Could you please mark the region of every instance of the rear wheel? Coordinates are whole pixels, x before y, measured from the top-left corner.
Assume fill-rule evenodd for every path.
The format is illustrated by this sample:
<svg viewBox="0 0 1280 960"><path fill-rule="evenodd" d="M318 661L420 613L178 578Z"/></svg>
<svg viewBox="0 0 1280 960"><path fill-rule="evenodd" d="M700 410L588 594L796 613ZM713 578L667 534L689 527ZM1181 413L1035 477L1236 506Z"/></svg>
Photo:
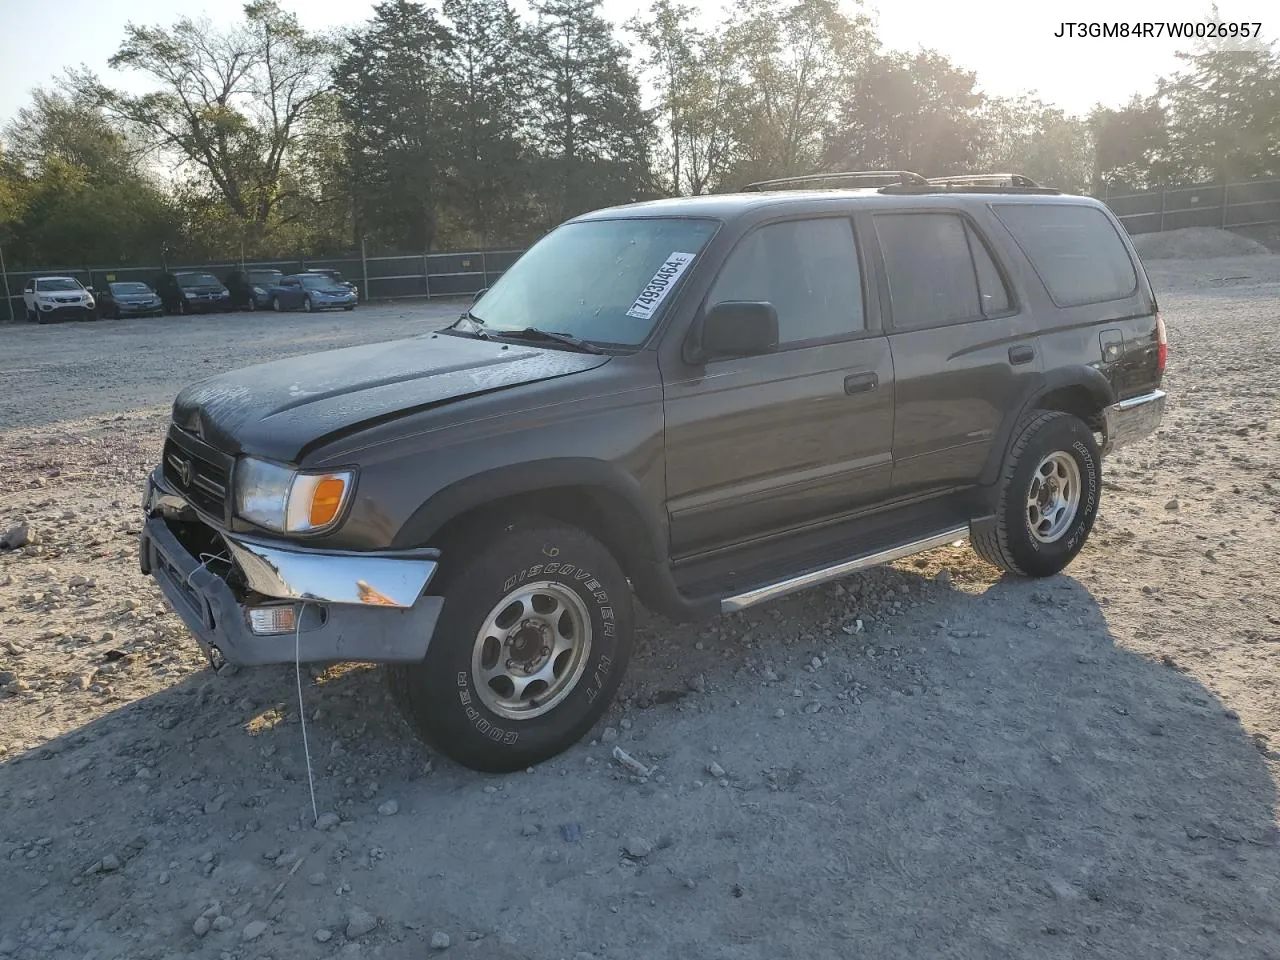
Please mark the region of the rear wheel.
<svg viewBox="0 0 1280 960"><path fill-rule="evenodd" d="M1056 411L1033 411L1020 421L1002 471L995 523L989 530L974 534L971 543L977 555L1008 572L1038 578L1058 573L1071 562L1083 547L1095 521L1099 505L1101 485L1101 456L1091 428L1074 415Z"/></svg>
<svg viewBox="0 0 1280 960"><path fill-rule="evenodd" d="M179 315L186 315L189 311L187 302L185 298L178 300L177 311Z"/></svg>
<svg viewBox="0 0 1280 960"><path fill-rule="evenodd" d="M435 748L461 764L484 771L509 773L551 758L578 741L602 715L617 690L632 650L633 609L629 585L615 559L599 542L581 530L555 522L530 520L507 525L469 556L459 556L441 590L447 598L425 659L417 664L390 666L389 678L393 699L415 731Z"/></svg>

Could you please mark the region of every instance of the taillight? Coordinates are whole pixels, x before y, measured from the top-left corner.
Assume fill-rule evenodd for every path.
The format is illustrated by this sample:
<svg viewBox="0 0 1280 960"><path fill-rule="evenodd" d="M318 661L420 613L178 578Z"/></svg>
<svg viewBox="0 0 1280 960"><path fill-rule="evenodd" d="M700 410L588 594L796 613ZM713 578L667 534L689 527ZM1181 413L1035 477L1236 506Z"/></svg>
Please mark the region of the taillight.
<svg viewBox="0 0 1280 960"><path fill-rule="evenodd" d="M1161 314L1157 312L1156 317L1156 326L1158 349L1158 370L1162 375L1166 368L1168 349L1166 328Z"/></svg>

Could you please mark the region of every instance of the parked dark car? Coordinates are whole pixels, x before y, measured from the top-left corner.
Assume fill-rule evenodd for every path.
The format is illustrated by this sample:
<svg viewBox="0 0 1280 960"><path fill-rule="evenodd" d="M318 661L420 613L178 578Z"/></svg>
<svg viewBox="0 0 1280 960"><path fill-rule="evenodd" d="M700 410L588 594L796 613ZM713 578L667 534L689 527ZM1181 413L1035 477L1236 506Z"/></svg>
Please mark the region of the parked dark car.
<svg viewBox="0 0 1280 960"><path fill-rule="evenodd" d="M230 305L232 309L247 309L251 310L264 309L270 306L270 289L278 284L283 275L282 270L255 268L234 271L227 276L225 284L230 294Z"/></svg>
<svg viewBox="0 0 1280 960"><path fill-rule="evenodd" d="M324 276L336 283L345 286L354 294L358 297L358 285L352 281L345 280L339 271L331 269L321 268L311 268L303 272Z"/></svg>
<svg viewBox="0 0 1280 960"><path fill-rule="evenodd" d="M157 280L155 288L167 312L183 314L197 312L214 312L230 310L230 293L224 284L212 274L204 271L182 271L162 274Z"/></svg>
<svg viewBox="0 0 1280 960"><path fill-rule="evenodd" d="M978 555L1010 574L1044 578L1060 571L1082 550L1100 508L1103 456L1154 431L1162 419L1167 340L1154 293L1124 228L1102 203L1004 176L941 181L895 172L823 178L867 188L791 190L807 180L774 182L741 194L645 202L578 216L541 239L453 324L415 337L275 361L195 382L176 397L162 459L146 485L141 561L214 664L357 660L389 663L390 692L412 727L451 758L481 770L515 771L558 754L593 727L618 689L633 647L633 598L676 621L732 612L967 536Z"/></svg>
<svg viewBox="0 0 1280 960"><path fill-rule="evenodd" d="M158 316L165 312L164 304L154 290L144 282L134 281L117 281L107 283L96 292L98 315L105 318L120 319L125 317Z"/></svg>
<svg viewBox="0 0 1280 960"><path fill-rule="evenodd" d="M356 306L356 294L346 287L321 274L308 272L281 278L268 292L272 309L278 311L302 309L308 312L339 308L349 311Z"/></svg>

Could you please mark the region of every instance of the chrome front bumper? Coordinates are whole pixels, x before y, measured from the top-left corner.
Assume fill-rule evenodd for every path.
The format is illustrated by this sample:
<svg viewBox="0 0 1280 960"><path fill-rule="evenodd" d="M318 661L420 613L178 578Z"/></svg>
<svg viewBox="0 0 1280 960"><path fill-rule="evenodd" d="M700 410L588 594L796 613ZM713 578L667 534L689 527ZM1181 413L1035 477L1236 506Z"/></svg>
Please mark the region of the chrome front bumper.
<svg viewBox="0 0 1280 960"><path fill-rule="evenodd" d="M140 545L141 571L154 577L167 599L211 658L245 665L293 661L297 642L299 659L310 661L412 662L423 658L445 599L423 595L439 566L436 550L416 550L376 553L313 550L213 531L227 549L216 573L208 551L195 556L178 535L182 524L199 521L183 497L169 488L159 470L149 478L144 503L145 522ZM249 608L279 604L294 604L299 625L296 634L256 634L250 626ZM229 582L244 583L235 591ZM258 595L248 602L247 592Z"/></svg>
<svg viewBox="0 0 1280 960"><path fill-rule="evenodd" d="M1104 409L1104 440L1102 451L1104 455L1151 435L1159 426L1162 420L1167 395L1165 391L1157 390L1121 401Z"/></svg>

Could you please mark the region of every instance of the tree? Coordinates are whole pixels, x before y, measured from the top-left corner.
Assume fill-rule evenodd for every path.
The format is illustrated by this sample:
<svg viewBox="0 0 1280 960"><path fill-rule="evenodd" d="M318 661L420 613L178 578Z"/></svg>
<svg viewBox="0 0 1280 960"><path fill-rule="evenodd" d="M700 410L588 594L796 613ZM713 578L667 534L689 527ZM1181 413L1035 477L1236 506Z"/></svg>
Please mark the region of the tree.
<svg viewBox="0 0 1280 960"><path fill-rule="evenodd" d="M993 98L986 101L981 112L977 167L986 171L1022 173L1048 186L1075 193L1089 191L1092 180L1095 154L1093 131L1089 120L1068 115L1030 95L1009 98Z"/></svg>
<svg viewBox="0 0 1280 960"><path fill-rule="evenodd" d="M826 158L831 167L850 169L906 169L934 176L970 172L977 166L978 145L982 137L978 113L984 98L975 90L976 74L959 68L938 52L922 50L915 54L894 53L873 55L849 82L850 93L841 105L837 122L827 129Z"/></svg>
<svg viewBox="0 0 1280 960"><path fill-rule="evenodd" d="M738 18L730 24L726 35L727 51L738 66L741 94L730 107L739 149L736 176L742 180L802 174L819 169L823 158L823 134L847 98L847 91L877 45L869 20L865 16L847 17L834 0L799 0L790 4L777 0L748 0Z"/></svg>
<svg viewBox="0 0 1280 960"><path fill-rule="evenodd" d="M596 207L639 199L653 191L648 159L653 123L641 106L638 80L629 62L629 53L614 39L609 25L599 13L600 0L549 0L535 5L537 28L531 45L537 112L531 128L542 157L541 168L543 199L551 223Z"/></svg>
<svg viewBox="0 0 1280 960"><path fill-rule="evenodd" d="M255 0L244 7L244 22L225 32L216 31L206 20L179 19L171 28L128 25L124 42L108 63L114 68L140 71L159 88L139 96L99 87L100 96L113 114L139 131L155 147L195 170L232 215L260 228L269 221L281 194L282 179L290 152L328 85L327 45L300 27L295 16L271 0Z"/></svg>
<svg viewBox="0 0 1280 960"><path fill-rule="evenodd" d="M1092 188L1095 195L1101 194L1107 186L1140 189L1184 179L1168 162L1168 118L1158 99L1134 95L1124 107L1113 109L1097 106L1088 119L1095 148Z"/></svg>
<svg viewBox="0 0 1280 960"><path fill-rule="evenodd" d="M3 136L12 151L0 163L0 221L14 260L34 264L142 263L157 254L161 243L176 236L177 218L171 205L138 163L138 151L122 133L113 128L98 106L78 86L74 76L54 90L34 90L31 104L21 109Z"/></svg>
<svg viewBox="0 0 1280 960"><path fill-rule="evenodd" d="M1167 116L1168 162L1187 181L1210 179L1220 182L1280 176L1280 60L1272 44L1250 43L1242 48L1238 41L1211 40L1200 42L1194 53L1178 53L1186 68L1161 82L1157 97ZM1208 22L1222 22L1215 5Z"/></svg>
<svg viewBox="0 0 1280 960"><path fill-rule="evenodd" d="M357 232L389 246L427 251L435 240L446 160L446 145L458 135L449 125L448 74L447 57L453 49L453 37L430 9L409 0L389 0L376 6L371 22L348 38L346 50L334 71L335 95L347 127L345 153L352 178Z"/></svg>
<svg viewBox="0 0 1280 960"><path fill-rule="evenodd" d="M734 61L719 33L708 34L686 25L695 9L667 0L655 0L647 20L636 15L626 25L647 51L644 63L658 91L657 113L661 120L659 151L664 168L658 179L662 190L666 193L700 195L721 181L733 156L734 142L731 118L734 103L741 93L734 71Z"/></svg>
<svg viewBox="0 0 1280 960"><path fill-rule="evenodd" d="M451 205L458 222L455 237L469 236L484 246L496 239L506 243L530 238L531 151L526 141L532 118L530 98L533 87L529 55L530 37L508 0L444 0L442 10L451 27L452 53L448 60L450 125L454 133L447 141L450 186L457 203Z"/></svg>

